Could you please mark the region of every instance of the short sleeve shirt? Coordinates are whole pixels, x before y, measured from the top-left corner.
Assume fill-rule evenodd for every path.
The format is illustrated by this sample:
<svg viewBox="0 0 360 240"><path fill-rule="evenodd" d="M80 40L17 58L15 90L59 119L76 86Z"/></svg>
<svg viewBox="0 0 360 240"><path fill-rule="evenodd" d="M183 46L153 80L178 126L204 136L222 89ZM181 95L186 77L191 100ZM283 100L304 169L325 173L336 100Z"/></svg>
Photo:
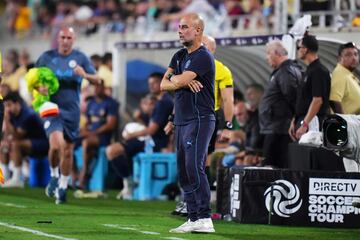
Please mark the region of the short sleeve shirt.
<svg viewBox="0 0 360 240"><path fill-rule="evenodd" d="M185 125L196 120L208 120L215 121L214 106L214 89L215 67L213 56L204 46L202 46L189 54L185 48L178 51L173 57L170 63L169 67L173 69L175 75L181 74L186 71L192 71L197 75L195 79L199 81L204 86L199 93L193 93L189 88L182 88L175 91L175 116L174 125Z"/></svg>
<svg viewBox="0 0 360 240"><path fill-rule="evenodd" d="M350 71L346 68L341 65L342 64L338 64L332 73L331 83L330 100L340 102L345 114L360 114L360 80Z"/></svg>
<svg viewBox="0 0 360 240"><path fill-rule="evenodd" d="M116 117L118 114L118 110L119 104L112 98L107 96L101 101L96 101L95 97L93 97L88 100L86 112L87 122L87 127L89 131L93 131L99 128L105 124L106 124L107 118L107 117L112 116ZM106 132L101 134L105 139L106 137L107 142L109 142L112 136L112 132Z"/></svg>
<svg viewBox="0 0 360 240"><path fill-rule="evenodd" d="M233 79L231 71L224 64L219 61L215 59L215 83L214 87L215 97L215 111L219 110L219 109L221 105L221 92L220 94L221 89L224 89L229 87L233 87Z"/></svg>
<svg viewBox="0 0 360 240"><path fill-rule="evenodd" d="M330 87L331 81L330 74L326 67L322 65L319 59L317 59L310 64L307 68L303 82L301 83L301 87L298 88L296 106L296 116L305 116L307 113L310 105L312 101L313 97L322 97L323 103L317 115L322 117L328 113L329 103Z"/></svg>
<svg viewBox="0 0 360 240"><path fill-rule="evenodd" d="M22 104L21 110L19 115L17 116L11 116L10 119L11 124L16 128L24 129L22 130L26 131L26 133L25 138L30 139L39 139L47 140L47 138L46 134L44 130L42 121L38 115L37 113L36 113L30 108L24 104Z"/></svg>
<svg viewBox="0 0 360 240"><path fill-rule="evenodd" d="M50 50L42 54L36 62L36 67L48 67L53 71L58 79L60 85L59 89L55 94L51 96L51 101L59 105L61 117L64 121L73 125L73 127L77 128L80 120L80 108L79 104L80 100L80 91L82 79L80 76L76 75L73 69L77 65L81 66L88 74L95 74L95 69L88 58L81 52L77 50L73 50L69 55L65 56L59 54L57 49Z"/></svg>

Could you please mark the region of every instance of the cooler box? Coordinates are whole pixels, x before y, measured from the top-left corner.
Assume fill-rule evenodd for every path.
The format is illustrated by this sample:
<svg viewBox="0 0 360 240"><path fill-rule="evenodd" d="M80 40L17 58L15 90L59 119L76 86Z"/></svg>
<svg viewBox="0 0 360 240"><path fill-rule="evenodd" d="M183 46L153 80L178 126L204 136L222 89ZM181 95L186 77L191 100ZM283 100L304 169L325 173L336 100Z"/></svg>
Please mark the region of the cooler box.
<svg viewBox="0 0 360 240"><path fill-rule="evenodd" d="M97 191L102 192L104 189L106 177L108 170L108 161L106 157L105 151L105 147L100 147L98 151L98 155L90 162L91 176L88 182L88 190L91 191ZM77 168L78 166L79 172L82 168L83 164L83 150L81 146L74 151L75 158L74 158Z"/></svg>
<svg viewBox="0 0 360 240"><path fill-rule="evenodd" d="M135 186L133 190L133 199L138 200L147 200L158 199L161 194L166 186L172 183L176 183L177 179L177 174L176 153L154 153L150 154L140 153L133 158L133 178Z"/></svg>
<svg viewBox="0 0 360 240"><path fill-rule="evenodd" d="M50 175L49 162L47 157L41 158L34 158L30 157L29 160L29 171L30 169L29 178L29 186L32 187L45 187L48 183L50 179Z"/></svg>

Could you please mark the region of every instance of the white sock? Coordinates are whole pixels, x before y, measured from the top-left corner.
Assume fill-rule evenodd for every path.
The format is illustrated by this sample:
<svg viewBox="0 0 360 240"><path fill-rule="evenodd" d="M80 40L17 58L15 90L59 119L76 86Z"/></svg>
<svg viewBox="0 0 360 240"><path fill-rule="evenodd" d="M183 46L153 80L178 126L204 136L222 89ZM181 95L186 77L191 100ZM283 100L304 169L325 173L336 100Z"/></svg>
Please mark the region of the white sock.
<svg viewBox="0 0 360 240"><path fill-rule="evenodd" d="M9 165L8 164L0 163L0 167L3 173L3 175L5 180L8 180L10 177Z"/></svg>
<svg viewBox="0 0 360 240"><path fill-rule="evenodd" d="M132 191L132 177L127 177L129 178L123 178L123 187L124 191Z"/></svg>
<svg viewBox="0 0 360 240"><path fill-rule="evenodd" d="M51 177L59 178L59 167L53 167L55 168L51 167L50 168L50 173Z"/></svg>
<svg viewBox="0 0 360 240"><path fill-rule="evenodd" d="M61 174L59 181L59 188L66 189L67 189L69 180L70 178L70 176L65 176Z"/></svg>
<svg viewBox="0 0 360 240"><path fill-rule="evenodd" d="M22 177L21 170L21 166L17 167L14 167L13 172L12 179L21 180L21 175Z"/></svg>

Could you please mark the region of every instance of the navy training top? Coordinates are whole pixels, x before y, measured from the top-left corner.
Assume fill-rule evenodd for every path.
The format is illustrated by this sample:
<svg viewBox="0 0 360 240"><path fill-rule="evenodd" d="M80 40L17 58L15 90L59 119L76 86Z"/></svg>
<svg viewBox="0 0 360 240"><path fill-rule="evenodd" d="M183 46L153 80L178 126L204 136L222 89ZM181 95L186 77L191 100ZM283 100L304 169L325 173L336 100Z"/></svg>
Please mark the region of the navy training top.
<svg viewBox="0 0 360 240"><path fill-rule="evenodd" d="M184 48L175 53L170 63L169 67L173 69L176 76L186 71L191 71L197 74L195 80L200 81L203 86L200 92L194 93L188 88L182 88L175 91L175 114L174 125L185 125L196 120L202 120L215 121L214 102L214 88L215 68L214 59L211 53L203 46L189 54L186 48Z"/></svg>

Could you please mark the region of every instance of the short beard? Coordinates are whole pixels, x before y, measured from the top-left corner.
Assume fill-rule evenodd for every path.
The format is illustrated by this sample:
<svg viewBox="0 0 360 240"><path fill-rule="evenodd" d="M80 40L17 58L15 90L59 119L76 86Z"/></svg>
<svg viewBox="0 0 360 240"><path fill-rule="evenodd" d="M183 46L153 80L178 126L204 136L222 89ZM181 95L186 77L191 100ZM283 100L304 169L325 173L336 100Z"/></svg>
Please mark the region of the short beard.
<svg viewBox="0 0 360 240"><path fill-rule="evenodd" d="M193 45L193 41L189 41L181 43L183 44L183 46L187 47L187 48L192 46Z"/></svg>

